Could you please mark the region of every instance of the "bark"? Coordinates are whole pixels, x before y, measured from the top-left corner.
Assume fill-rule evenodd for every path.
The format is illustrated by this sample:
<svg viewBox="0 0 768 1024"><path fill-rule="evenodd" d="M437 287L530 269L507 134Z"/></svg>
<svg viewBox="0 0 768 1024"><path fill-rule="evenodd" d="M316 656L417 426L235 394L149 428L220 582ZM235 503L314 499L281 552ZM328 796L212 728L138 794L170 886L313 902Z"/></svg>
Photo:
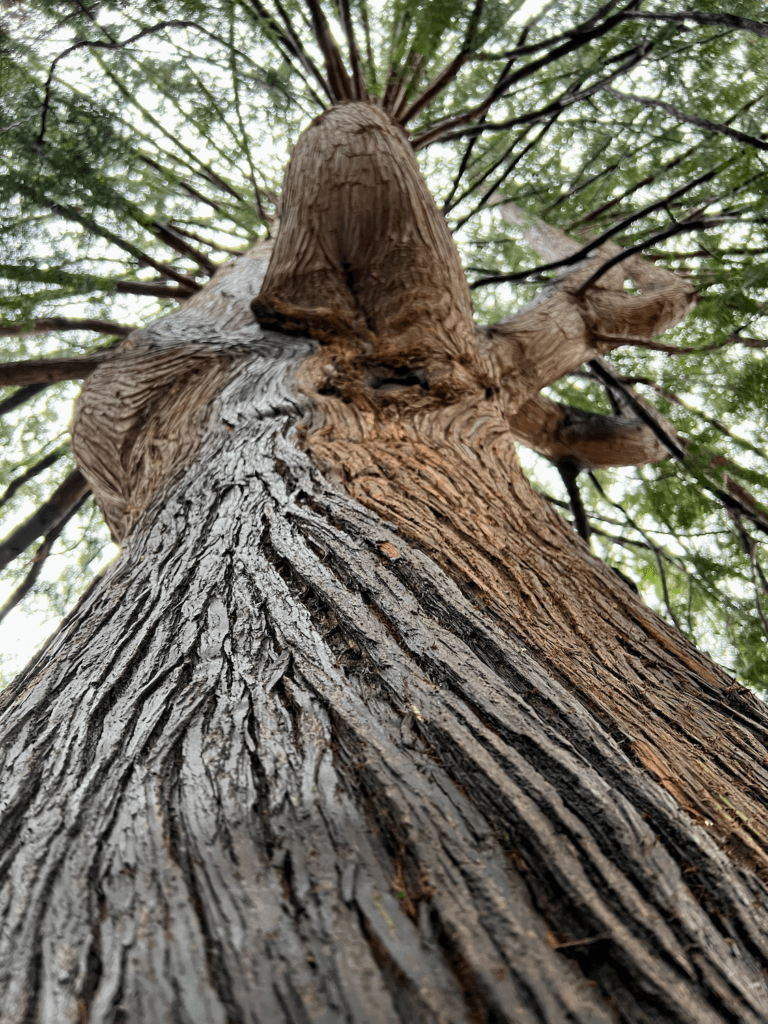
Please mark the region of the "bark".
<svg viewBox="0 0 768 1024"><path fill-rule="evenodd" d="M397 291L400 262L384 283L405 315L399 350L390 312L371 327L373 294L352 281L338 317L270 285L289 251L277 248L258 302L321 337L292 336L254 325L249 306L267 267L258 249L232 263L178 313L127 339L120 360L97 366L84 385L72 432L77 460L124 549L2 700L3 803L0 818L0 1002L3 1024L81 1022L435 1023L761 1022L768 1016L763 964L768 950L766 810L768 716L761 705L648 610L529 488L517 464L508 409L532 397L517 381L505 389L470 322L445 327L464 295L426 307L430 277L419 283L411 321L407 286ZM432 274L442 290L452 269Z"/></svg>

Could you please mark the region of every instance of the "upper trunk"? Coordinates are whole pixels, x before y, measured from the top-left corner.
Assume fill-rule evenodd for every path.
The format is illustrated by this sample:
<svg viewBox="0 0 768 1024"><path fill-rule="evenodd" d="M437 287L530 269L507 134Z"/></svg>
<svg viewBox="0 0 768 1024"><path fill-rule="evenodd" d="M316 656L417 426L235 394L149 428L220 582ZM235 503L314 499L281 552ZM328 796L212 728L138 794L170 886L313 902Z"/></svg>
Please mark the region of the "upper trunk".
<svg viewBox="0 0 768 1024"><path fill-rule="evenodd" d="M300 1022L755 1022L768 1018L768 997L758 963L768 954L765 805L767 717L760 702L739 688L647 609L528 487L516 461L509 411L529 399L536 375L525 365L516 378L473 325L464 292L438 258L427 270L419 238L446 236L416 181L402 140L379 113L350 106L337 116L363 119L358 137L375 156L375 182L401 169L404 186L386 199L399 213L365 222L394 242L385 261L337 208L365 211L353 184L317 223L303 218L299 152L288 175L286 224L257 306L259 314L317 337L292 339L248 323L264 264L245 256L181 311L131 339L119 361L96 370L85 386L75 422L75 450L116 535L125 539L123 552L4 698L5 801L1 826L3 1022L121 1021ZM302 265L319 274L316 285L290 285ZM311 239L292 270L290 237ZM347 163L340 160L325 181L338 180ZM430 284L446 298L432 304Z"/></svg>

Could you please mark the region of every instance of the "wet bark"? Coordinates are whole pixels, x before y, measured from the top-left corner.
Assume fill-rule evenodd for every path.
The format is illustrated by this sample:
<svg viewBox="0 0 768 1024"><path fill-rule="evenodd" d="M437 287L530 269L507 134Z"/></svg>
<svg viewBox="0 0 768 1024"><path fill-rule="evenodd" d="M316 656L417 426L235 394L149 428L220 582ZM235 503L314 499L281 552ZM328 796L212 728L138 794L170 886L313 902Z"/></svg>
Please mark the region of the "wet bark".
<svg viewBox="0 0 768 1024"><path fill-rule="evenodd" d="M327 333L329 318L313 312L306 323L321 339L271 332L253 323L249 306L266 268L257 251L233 263L179 313L128 339L118 363L98 367L85 385L73 428L77 459L124 549L40 654L2 697L2 811L0 818L0 1018L6 1024L78 1022L385 1023L672 1022L757 1024L768 1017L765 807L768 719L761 703L739 688L647 609L530 490L516 463L509 405L526 400L523 388L487 384L494 360L472 351L468 327L460 336L461 359L408 333L400 362L361 317L367 303L353 292L344 329Z"/></svg>

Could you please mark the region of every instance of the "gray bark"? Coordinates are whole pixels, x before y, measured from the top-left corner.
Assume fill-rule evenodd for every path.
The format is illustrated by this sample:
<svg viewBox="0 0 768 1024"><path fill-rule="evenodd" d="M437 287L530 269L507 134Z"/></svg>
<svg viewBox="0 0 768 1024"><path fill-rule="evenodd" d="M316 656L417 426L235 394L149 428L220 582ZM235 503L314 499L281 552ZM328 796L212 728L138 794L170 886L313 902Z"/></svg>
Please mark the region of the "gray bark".
<svg viewBox="0 0 768 1024"><path fill-rule="evenodd" d="M588 708L538 662L509 624L466 596L432 559L320 474L292 438L302 413L291 375L316 344L247 327L194 336L189 320L185 343L241 353L239 369L219 396L211 427L192 465L160 493L134 526L120 558L98 579L58 633L2 697L3 802L0 817L0 1018L4 1024L87 1022L218 1024L407 1024L659 1022L758 1024L768 1018L768 997L761 968L768 950L768 902L761 882L737 866L621 748ZM155 327L155 344L178 345L179 318Z"/></svg>

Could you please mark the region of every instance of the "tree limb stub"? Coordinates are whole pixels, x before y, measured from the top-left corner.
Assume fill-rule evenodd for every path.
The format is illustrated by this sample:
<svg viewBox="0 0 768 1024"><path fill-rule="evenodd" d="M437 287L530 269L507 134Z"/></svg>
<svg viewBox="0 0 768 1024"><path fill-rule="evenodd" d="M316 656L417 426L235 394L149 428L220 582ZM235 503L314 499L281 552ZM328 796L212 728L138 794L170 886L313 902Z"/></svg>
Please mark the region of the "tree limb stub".
<svg viewBox="0 0 768 1024"><path fill-rule="evenodd" d="M657 462L667 458L670 452L643 420L633 417L603 415L569 407L553 401L542 394L537 394L522 406L508 421L513 436L528 447L556 463L562 460L570 460L581 469L598 469L622 466L634 466Z"/></svg>

